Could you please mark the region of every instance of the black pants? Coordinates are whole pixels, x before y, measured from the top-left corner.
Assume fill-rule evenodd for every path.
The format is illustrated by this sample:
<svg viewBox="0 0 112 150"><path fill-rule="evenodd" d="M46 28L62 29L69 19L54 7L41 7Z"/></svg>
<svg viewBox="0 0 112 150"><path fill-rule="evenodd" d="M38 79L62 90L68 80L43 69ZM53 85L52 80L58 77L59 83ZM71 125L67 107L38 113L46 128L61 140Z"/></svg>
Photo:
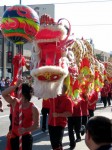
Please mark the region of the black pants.
<svg viewBox="0 0 112 150"><path fill-rule="evenodd" d="M28 134L23 136L22 137L22 150L32 150L32 147L33 139L32 135ZM16 138L12 138L11 141L11 150L19 150L19 137L14 137Z"/></svg>
<svg viewBox="0 0 112 150"><path fill-rule="evenodd" d="M41 112L42 114L42 129L43 129L47 130L46 129L47 116L49 113L49 109L47 108L42 108Z"/></svg>
<svg viewBox="0 0 112 150"><path fill-rule="evenodd" d="M112 105L111 104L110 99L111 101L111 93L108 93L107 102L108 102L108 106Z"/></svg>
<svg viewBox="0 0 112 150"><path fill-rule="evenodd" d="M1 92L4 91L5 87L1 87Z"/></svg>
<svg viewBox="0 0 112 150"><path fill-rule="evenodd" d="M94 115L94 110L90 109L89 110L89 118L93 117Z"/></svg>
<svg viewBox="0 0 112 150"><path fill-rule="evenodd" d="M9 127L9 131L11 131L12 127L12 114L10 113L9 117L10 123Z"/></svg>
<svg viewBox="0 0 112 150"><path fill-rule="evenodd" d="M86 128L86 125L88 121L88 116L82 116L82 126L83 124Z"/></svg>
<svg viewBox="0 0 112 150"><path fill-rule="evenodd" d="M53 150L55 150L58 149L56 150L60 149L61 150L62 148L62 141L64 134L64 127L58 126L49 126L51 125L48 126L50 139L51 145Z"/></svg>
<svg viewBox="0 0 112 150"><path fill-rule="evenodd" d="M73 148L76 144L74 134L74 129L75 131L77 140L78 139L82 138L80 136L81 122L81 117L68 117L68 131L70 144L71 148L73 145Z"/></svg>
<svg viewBox="0 0 112 150"><path fill-rule="evenodd" d="M103 102L105 108L107 105L107 97L101 97L101 101Z"/></svg>

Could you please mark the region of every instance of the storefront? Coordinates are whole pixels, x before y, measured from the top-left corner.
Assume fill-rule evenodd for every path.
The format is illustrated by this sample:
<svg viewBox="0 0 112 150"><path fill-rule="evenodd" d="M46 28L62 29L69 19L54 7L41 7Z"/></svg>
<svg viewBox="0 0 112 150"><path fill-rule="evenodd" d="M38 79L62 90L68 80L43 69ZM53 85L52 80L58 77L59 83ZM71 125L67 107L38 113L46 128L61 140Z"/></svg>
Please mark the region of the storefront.
<svg viewBox="0 0 112 150"><path fill-rule="evenodd" d="M5 39L4 38L1 32L0 33L0 79L2 77L6 78L7 77L11 78L12 76L13 69L12 64L12 60L14 53L14 47L13 43L12 43Z"/></svg>

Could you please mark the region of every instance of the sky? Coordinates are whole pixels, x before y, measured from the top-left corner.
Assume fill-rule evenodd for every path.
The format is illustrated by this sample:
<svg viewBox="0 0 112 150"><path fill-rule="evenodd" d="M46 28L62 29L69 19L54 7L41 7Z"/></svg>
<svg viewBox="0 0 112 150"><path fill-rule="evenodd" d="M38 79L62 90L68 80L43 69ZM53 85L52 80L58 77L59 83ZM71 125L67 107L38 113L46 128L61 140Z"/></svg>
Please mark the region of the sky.
<svg viewBox="0 0 112 150"><path fill-rule="evenodd" d="M95 49L98 49L102 51L108 52L112 51L112 0L21 0L21 2L23 5L42 4L55 4L55 20L58 21L58 19L63 18L65 18L70 22L72 30L71 33L73 33L75 38L80 38L81 40L82 36L84 39L92 39L93 43ZM0 6L6 5L10 6L18 4L20 4L20 0L0 0Z"/></svg>

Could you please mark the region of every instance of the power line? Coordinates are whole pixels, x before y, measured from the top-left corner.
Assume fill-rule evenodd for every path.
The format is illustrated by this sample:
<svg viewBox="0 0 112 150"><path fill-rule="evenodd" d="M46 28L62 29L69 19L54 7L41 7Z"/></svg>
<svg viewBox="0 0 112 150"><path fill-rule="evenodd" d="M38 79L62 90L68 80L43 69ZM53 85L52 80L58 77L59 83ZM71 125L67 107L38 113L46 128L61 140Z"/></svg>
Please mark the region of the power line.
<svg viewBox="0 0 112 150"><path fill-rule="evenodd" d="M75 25L76 24L70 26L112 26L112 24L77 24Z"/></svg>
<svg viewBox="0 0 112 150"><path fill-rule="evenodd" d="M102 0L98 1L81 1L69 2L57 3L52 3L55 4L68 4L81 3L97 3L108 2L112 2L112 0Z"/></svg>

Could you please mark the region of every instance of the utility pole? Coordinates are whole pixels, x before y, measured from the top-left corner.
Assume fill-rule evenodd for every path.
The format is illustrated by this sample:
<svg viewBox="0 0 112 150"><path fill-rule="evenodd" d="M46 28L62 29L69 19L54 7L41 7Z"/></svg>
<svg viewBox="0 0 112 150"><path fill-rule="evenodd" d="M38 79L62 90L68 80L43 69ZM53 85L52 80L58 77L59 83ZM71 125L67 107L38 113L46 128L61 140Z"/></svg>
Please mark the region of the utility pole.
<svg viewBox="0 0 112 150"><path fill-rule="evenodd" d="M20 1L20 6L21 4L21 0Z"/></svg>
<svg viewBox="0 0 112 150"><path fill-rule="evenodd" d="M3 70L2 75L5 79L6 77L6 37L5 39L3 35L3 41L2 45L3 43L2 52L3 50L2 57L2 61L3 65L2 63ZM4 13L6 9L6 5L4 5Z"/></svg>

